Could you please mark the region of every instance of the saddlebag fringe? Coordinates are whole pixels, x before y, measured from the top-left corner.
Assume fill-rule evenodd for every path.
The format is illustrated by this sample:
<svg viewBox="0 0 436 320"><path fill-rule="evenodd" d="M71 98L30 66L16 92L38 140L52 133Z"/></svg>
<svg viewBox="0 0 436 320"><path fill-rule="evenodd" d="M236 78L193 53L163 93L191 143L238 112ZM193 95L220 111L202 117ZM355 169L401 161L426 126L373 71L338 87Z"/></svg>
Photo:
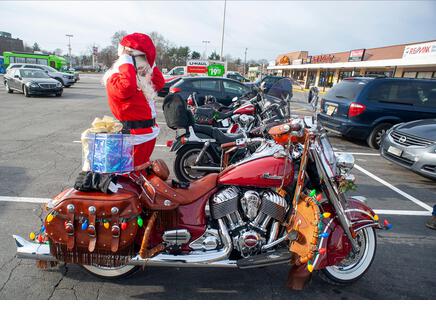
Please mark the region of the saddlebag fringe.
<svg viewBox="0 0 436 320"><path fill-rule="evenodd" d="M126 265L130 259L134 256L134 246L129 246L119 250L115 254L110 250L97 249L90 253L87 248L78 248L76 247L71 250L68 250L66 245L58 243L55 244L51 243L50 248L51 253L57 260L67 263L87 265L96 265L104 267L116 267Z"/></svg>

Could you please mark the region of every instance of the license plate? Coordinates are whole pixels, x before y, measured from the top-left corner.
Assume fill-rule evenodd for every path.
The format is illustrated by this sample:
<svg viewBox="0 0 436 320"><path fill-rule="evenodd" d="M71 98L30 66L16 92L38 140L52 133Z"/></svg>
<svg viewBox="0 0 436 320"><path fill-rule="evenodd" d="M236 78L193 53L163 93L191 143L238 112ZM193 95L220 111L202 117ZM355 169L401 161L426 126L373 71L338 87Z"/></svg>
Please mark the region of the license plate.
<svg viewBox="0 0 436 320"><path fill-rule="evenodd" d="M223 126L225 127L229 126L229 120L228 119L224 119L221 121Z"/></svg>
<svg viewBox="0 0 436 320"><path fill-rule="evenodd" d="M397 156L401 156L402 152L403 151L395 147L391 146L390 146L387 151L389 151L387 152L393 154Z"/></svg>
<svg viewBox="0 0 436 320"><path fill-rule="evenodd" d="M335 112L336 108L336 106L330 105L327 106L327 112L326 110L327 115L331 115L330 116Z"/></svg>

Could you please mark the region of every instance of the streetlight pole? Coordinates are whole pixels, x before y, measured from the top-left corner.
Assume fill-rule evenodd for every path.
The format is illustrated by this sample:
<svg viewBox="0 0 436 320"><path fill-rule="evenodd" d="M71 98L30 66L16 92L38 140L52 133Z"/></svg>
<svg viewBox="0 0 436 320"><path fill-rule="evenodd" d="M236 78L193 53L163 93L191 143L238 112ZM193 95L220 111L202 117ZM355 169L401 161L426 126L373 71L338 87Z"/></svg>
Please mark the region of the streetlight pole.
<svg viewBox="0 0 436 320"><path fill-rule="evenodd" d="M223 52L224 38L225 24L226 8L226 0L224 1L224 5L223 22L222 34L221 45L221 50L220 55L221 61L224 61L223 56Z"/></svg>
<svg viewBox="0 0 436 320"><path fill-rule="evenodd" d="M247 52L247 48L245 48L244 64L244 75L245 77L247 73L246 72L246 64Z"/></svg>
<svg viewBox="0 0 436 320"><path fill-rule="evenodd" d="M207 45L211 42L208 40L204 40L201 42L205 44L204 57L204 59L207 59Z"/></svg>
<svg viewBox="0 0 436 320"><path fill-rule="evenodd" d="M71 69L72 67L72 61L71 46L71 37L73 37L73 35L71 34L66 34L66 37L68 37L68 42L69 58L69 63Z"/></svg>

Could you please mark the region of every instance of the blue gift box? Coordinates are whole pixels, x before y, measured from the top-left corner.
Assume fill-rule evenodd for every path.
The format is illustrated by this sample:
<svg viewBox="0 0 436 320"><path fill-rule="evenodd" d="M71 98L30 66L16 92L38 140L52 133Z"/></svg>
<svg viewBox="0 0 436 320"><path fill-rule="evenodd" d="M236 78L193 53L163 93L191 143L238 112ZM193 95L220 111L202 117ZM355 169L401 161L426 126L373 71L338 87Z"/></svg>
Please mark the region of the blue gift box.
<svg viewBox="0 0 436 320"><path fill-rule="evenodd" d="M87 137L82 137L83 163L83 169L86 171L90 171L102 173L122 173L134 171L133 146L133 139L132 135L103 133L90 133L85 136Z"/></svg>

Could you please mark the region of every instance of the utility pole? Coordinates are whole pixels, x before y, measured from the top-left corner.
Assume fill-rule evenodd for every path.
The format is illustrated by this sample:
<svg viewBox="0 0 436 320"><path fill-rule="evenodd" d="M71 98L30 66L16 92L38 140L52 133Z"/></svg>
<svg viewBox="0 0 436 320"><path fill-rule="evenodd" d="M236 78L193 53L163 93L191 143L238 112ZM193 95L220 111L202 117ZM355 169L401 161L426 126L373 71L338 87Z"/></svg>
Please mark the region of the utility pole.
<svg viewBox="0 0 436 320"><path fill-rule="evenodd" d="M72 55L71 50L72 52L71 47L71 37L73 37L73 35L71 34L66 34L66 37L68 37L68 42L69 58L69 65L71 69L72 67Z"/></svg>
<svg viewBox="0 0 436 320"><path fill-rule="evenodd" d="M204 40L201 42L205 44L204 57L204 59L207 59L207 45L211 42L208 40Z"/></svg>
<svg viewBox="0 0 436 320"><path fill-rule="evenodd" d="M247 52L248 48L245 48L245 52L244 63L244 75L245 77L247 73L246 70L246 64Z"/></svg>
<svg viewBox="0 0 436 320"><path fill-rule="evenodd" d="M223 52L224 38L225 24L226 8L226 0L224 1L224 5L223 22L222 34L221 45L221 50L220 57L221 61L224 61L223 56Z"/></svg>

